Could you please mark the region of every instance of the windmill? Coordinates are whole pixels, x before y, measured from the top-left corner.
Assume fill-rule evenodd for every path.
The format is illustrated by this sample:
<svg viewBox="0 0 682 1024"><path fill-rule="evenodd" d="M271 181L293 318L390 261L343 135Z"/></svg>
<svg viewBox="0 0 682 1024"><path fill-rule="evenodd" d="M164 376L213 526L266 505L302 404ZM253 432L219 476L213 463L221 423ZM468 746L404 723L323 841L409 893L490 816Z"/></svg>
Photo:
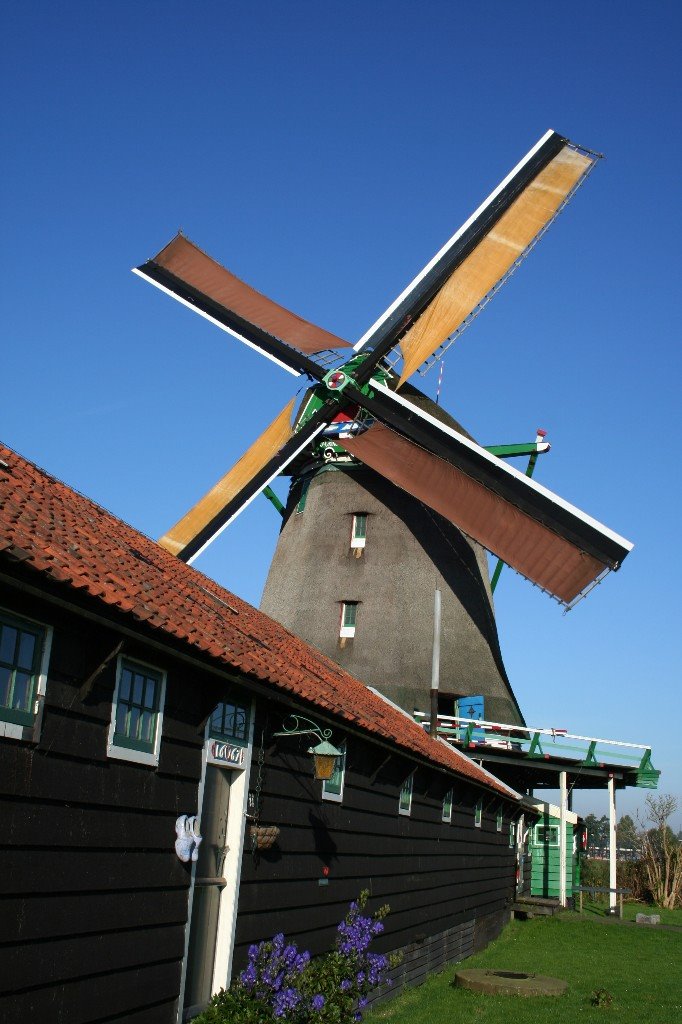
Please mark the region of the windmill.
<svg viewBox="0 0 682 1024"><path fill-rule="evenodd" d="M569 608L623 561L633 545L473 441L461 426L408 382L414 372L438 360L515 270L596 165L598 155L549 130L354 346L300 317L254 290L180 234L135 272L292 373L312 382L296 414L294 398L233 467L159 542L184 561L191 561L281 473L294 478L280 539L264 594L263 608L348 667L367 682L377 681L405 706L411 705L422 671L402 651L425 647L413 634L431 630L423 620L423 591L443 579L453 598L450 610L444 604L444 625L451 613L453 664L444 668L456 679L450 691L462 695L488 691L502 721L519 721L520 714L502 664L492 609L484 548ZM372 622L369 594L376 593L378 566L398 568L412 558L412 576L402 582L403 608L386 630L401 582L392 576ZM357 516L384 547L373 568L369 558L352 558ZM334 509L349 523L342 547L327 544ZM376 651L363 662L354 631L361 616ZM320 626L319 615L328 616L330 586L336 608L332 633ZM389 672L385 660L392 648L395 664ZM536 452L549 447L537 438Z"/></svg>

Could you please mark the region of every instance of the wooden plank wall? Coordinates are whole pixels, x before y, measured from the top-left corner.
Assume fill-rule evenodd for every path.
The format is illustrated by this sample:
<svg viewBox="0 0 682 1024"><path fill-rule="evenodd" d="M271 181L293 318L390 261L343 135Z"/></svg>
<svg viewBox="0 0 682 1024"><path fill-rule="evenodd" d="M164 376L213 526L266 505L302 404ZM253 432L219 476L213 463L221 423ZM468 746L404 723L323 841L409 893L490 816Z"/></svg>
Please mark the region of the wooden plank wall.
<svg viewBox="0 0 682 1024"><path fill-rule="evenodd" d="M99 678L90 696L80 701L78 689L121 639L114 628L107 630L48 605L41 609L10 591L0 594L0 605L54 626L54 633L41 738L38 745L0 740L0 904L0 1019L6 1024L38 1019L53 1024L78 1024L124 1020L129 1024L168 1024L174 1017L184 945L189 869L174 856L175 820L179 813L196 812L202 741L201 720L216 698L183 666L179 672L172 660L128 641L125 652L169 671L159 768L153 769L105 757L115 671L113 662Z"/></svg>
<svg viewBox="0 0 682 1024"><path fill-rule="evenodd" d="M277 825L282 829L276 846L255 857L245 850L241 885L234 969L239 971L245 962L249 944L282 931L315 954L331 947L348 903L364 888L370 889L373 908L388 902L391 907L385 934L376 944L377 951L418 946L430 937L441 936L442 943L462 925L468 935L475 921L496 918L498 931L514 892L515 852L508 843L511 802L505 802L502 832L496 830L497 797L485 794L482 828L474 828L474 806L482 791L427 768L417 768L410 818L398 815L399 789L413 765L405 758L353 736L348 737L347 769L342 805L321 800L321 784L312 778L312 760L305 752L309 739L270 738L282 723L261 711L256 722L251 786L256 784L258 747L264 733L265 745L261 823ZM443 795L454 783L455 797L451 824L441 821ZM344 736L336 730L331 742L339 743ZM328 884L322 884L324 867L329 869Z"/></svg>

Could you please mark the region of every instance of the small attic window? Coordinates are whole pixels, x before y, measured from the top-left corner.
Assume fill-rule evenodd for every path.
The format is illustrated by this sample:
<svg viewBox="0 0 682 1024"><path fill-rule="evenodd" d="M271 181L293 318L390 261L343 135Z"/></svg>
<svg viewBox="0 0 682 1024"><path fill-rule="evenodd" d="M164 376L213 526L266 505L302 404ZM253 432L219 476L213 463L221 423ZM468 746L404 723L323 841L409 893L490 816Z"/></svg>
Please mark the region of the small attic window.
<svg viewBox="0 0 682 1024"><path fill-rule="evenodd" d="M355 633L356 625L358 602L351 602L343 601L341 607L341 617L340 636L348 638L354 637Z"/></svg>
<svg viewBox="0 0 682 1024"><path fill-rule="evenodd" d="M355 513L352 518L351 539L351 549L363 549L366 543L367 525L367 513Z"/></svg>
<svg viewBox="0 0 682 1024"><path fill-rule="evenodd" d="M399 814L405 816L410 816L413 790L414 772L413 770L408 776L403 783L400 791L399 800Z"/></svg>
<svg viewBox="0 0 682 1024"><path fill-rule="evenodd" d="M483 802L481 798L475 803L474 814L474 823L475 827L479 828L482 826L482 822Z"/></svg>

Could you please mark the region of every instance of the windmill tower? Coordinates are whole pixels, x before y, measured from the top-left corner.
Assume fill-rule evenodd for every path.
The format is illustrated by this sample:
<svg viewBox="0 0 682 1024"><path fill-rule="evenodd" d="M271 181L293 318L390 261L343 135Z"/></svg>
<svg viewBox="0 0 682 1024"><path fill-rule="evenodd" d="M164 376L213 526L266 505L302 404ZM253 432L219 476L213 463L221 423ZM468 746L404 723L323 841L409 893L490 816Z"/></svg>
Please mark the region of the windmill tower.
<svg viewBox="0 0 682 1024"><path fill-rule="evenodd" d="M159 542L180 558L191 562L278 474L295 478L262 608L411 710L415 702L424 707L429 676L432 594L439 584L445 595L442 689L454 695L485 694L487 717L518 721L521 716L502 665L483 549L489 550L568 607L611 570L619 567L633 545L471 440L458 424L407 383L412 374L441 356L517 267L596 165L598 156L550 130L424 268L354 347L257 293L180 234L135 272L296 376L307 375L312 385L295 416L293 399L237 463Z"/></svg>
<svg viewBox="0 0 682 1024"><path fill-rule="evenodd" d="M521 715L504 668L493 611L486 552L444 518L376 472L341 454L337 446L327 443L323 462L304 463L293 478L281 531L262 597L261 609L324 652L358 678L379 690L408 711L428 709L431 678L434 590L438 587L442 596L440 699L442 712L454 713L456 700L473 695L484 697L485 716L493 720L521 724ZM419 391L406 384L401 393L461 433L463 428Z"/></svg>

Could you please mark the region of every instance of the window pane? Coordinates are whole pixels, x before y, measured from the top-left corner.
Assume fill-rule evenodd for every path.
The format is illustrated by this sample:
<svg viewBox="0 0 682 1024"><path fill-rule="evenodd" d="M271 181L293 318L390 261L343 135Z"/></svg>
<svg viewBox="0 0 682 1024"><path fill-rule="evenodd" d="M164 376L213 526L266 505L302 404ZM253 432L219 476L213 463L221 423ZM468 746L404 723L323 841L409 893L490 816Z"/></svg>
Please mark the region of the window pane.
<svg viewBox="0 0 682 1024"><path fill-rule="evenodd" d="M156 716L150 711L146 710L142 712L140 730L140 739L151 744L154 740L155 724Z"/></svg>
<svg viewBox="0 0 682 1024"><path fill-rule="evenodd" d="M120 735L127 735L126 716L127 718L127 708L125 705L119 704L117 708L115 732Z"/></svg>
<svg viewBox="0 0 682 1024"><path fill-rule="evenodd" d="M130 698L132 674L128 668L124 667L122 670L119 692L119 699L127 702Z"/></svg>
<svg viewBox="0 0 682 1024"><path fill-rule="evenodd" d="M128 721L128 737L131 739L139 739L140 711L136 706L131 706Z"/></svg>
<svg viewBox="0 0 682 1024"><path fill-rule="evenodd" d="M17 662L20 667L28 670L32 670L34 665L34 659L36 643L36 638L34 634L22 630L20 634L18 660Z"/></svg>
<svg viewBox="0 0 682 1024"><path fill-rule="evenodd" d="M30 711L32 692L32 678L30 674L25 672L17 671L15 675L14 687L12 696L11 707L16 710Z"/></svg>
<svg viewBox="0 0 682 1024"><path fill-rule="evenodd" d="M366 515L360 514L354 515L353 528L353 536L357 539L365 539L366 535L366 522L367 518Z"/></svg>
<svg viewBox="0 0 682 1024"><path fill-rule="evenodd" d="M156 705L156 680L147 677L144 700L144 706L150 709L154 709Z"/></svg>
<svg viewBox="0 0 682 1024"><path fill-rule="evenodd" d="M12 671L9 667L0 666L0 706L8 707L9 695Z"/></svg>
<svg viewBox="0 0 682 1024"><path fill-rule="evenodd" d="M135 672L133 679L132 702L137 705L142 705L142 698L144 683L144 676L143 676Z"/></svg>
<svg viewBox="0 0 682 1024"><path fill-rule="evenodd" d="M17 630L12 627L7 625L3 625L1 630L0 641L0 660L10 664L14 664L17 635Z"/></svg>
<svg viewBox="0 0 682 1024"><path fill-rule="evenodd" d="M356 625L356 613L357 605L354 603L345 603L344 608L343 625L349 627Z"/></svg>
<svg viewBox="0 0 682 1024"><path fill-rule="evenodd" d="M235 709L235 724L234 737L240 739L246 739L246 710L240 706Z"/></svg>

